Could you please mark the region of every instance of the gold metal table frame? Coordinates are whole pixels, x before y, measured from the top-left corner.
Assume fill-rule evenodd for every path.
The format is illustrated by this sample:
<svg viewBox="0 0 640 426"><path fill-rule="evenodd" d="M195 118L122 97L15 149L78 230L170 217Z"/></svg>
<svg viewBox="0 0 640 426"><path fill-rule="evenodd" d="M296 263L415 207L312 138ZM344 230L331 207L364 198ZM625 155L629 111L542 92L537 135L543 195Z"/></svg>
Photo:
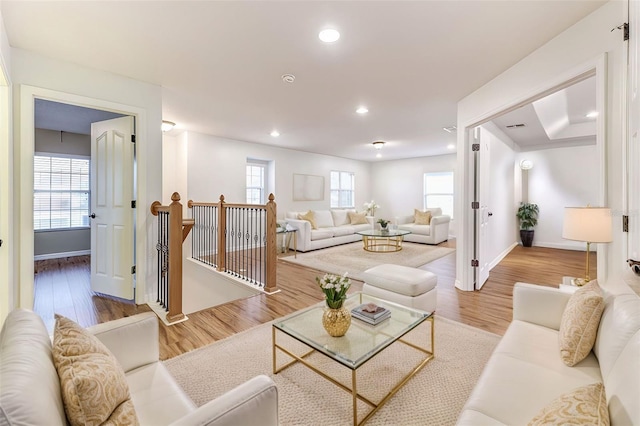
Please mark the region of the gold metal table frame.
<svg viewBox="0 0 640 426"><path fill-rule="evenodd" d="M373 230L369 231L361 231L356 233L363 236L363 249L370 252L378 252L382 253L397 252L402 250L402 243L405 235L410 234L410 231L402 231L398 230L394 231L385 231Z"/></svg>
<svg viewBox="0 0 640 426"><path fill-rule="evenodd" d="M363 362L351 367L329 356L341 365L351 369L351 387L345 385L322 371L305 359L314 352L324 353L322 351L297 338L293 335L276 326L276 322L272 326L272 343L273 373L276 374L297 363L301 363L311 370L340 388L352 395L353 421L354 426L362 425L367 421L383 406L413 377L420 371L435 357L434 334L434 315L430 314L422 319L412 328L397 336L386 335L393 339L392 343L385 346L371 355ZM398 342L407 345L425 354L424 358L408 373L379 401L375 402L359 393L357 383L357 370L378 355L384 352L386 348ZM406 334L417 329L421 324L430 322L430 350L402 339ZM297 355L277 342L277 330L308 346L310 350L301 355ZM372 408L360 422L358 422L358 401L362 401ZM276 357L277 349L294 359L279 367L277 366ZM346 336L332 339L348 338L349 331ZM358 293L360 300L362 302L362 294ZM354 322L359 320L352 318L352 327ZM365 296L369 299L373 298Z"/></svg>

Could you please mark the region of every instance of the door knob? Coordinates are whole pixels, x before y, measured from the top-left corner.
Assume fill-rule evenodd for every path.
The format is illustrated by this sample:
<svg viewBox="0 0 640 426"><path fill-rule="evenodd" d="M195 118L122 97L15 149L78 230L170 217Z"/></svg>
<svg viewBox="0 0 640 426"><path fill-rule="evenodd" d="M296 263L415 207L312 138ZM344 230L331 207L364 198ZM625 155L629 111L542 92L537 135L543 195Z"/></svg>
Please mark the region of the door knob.
<svg viewBox="0 0 640 426"><path fill-rule="evenodd" d="M488 212L488 216L490 217L494 215L493 214L492 212Z"/></svg>
<svg viewBox="0 0 640 426"><path fill-rule="evenodd" d="M93 212L90 216L90 218L94 219L95 217L96 219L96 214L94 213Z"/></svg>

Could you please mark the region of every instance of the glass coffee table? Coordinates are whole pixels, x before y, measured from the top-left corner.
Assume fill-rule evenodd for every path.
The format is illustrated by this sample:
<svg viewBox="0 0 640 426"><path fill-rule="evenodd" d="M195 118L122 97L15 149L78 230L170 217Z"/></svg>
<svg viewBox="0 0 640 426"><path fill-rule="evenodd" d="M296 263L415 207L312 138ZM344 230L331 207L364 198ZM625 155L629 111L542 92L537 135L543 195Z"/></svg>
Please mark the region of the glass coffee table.
<svg viewBox="0 0 640 426"><path fill-rule="evenodd" d="M390 230L384 231L371 229L369 230L355 232L360 235L362 235L364 250L372 252L396 252L402 250L402 244L404 236L411 233L410 231L402 230Z"/></svg>
<svg viewBox="0 0 640 426"><path fill-rule="evenodd" d="M322 317L325 307L324 302L274 321L272 329L273 372L276 374L298 362L302 364L352 395L353 413L353 425L360 425L367 421L374 414L401 388L430 361L434 358L434 314L406 307L358 292L349 296L345 302L345 307L350 310L364 303L373 303L391 310L391 317L375 327L352 317L350 329L344 337L331 337L322 327ZM362 366L394 343L403 343L425 354L417 365L407 374L377 403L367 398L358 392L357 381L357 371ZM323 372L316 366L310 363L306 358L314 352L319 352L352 371L351 387L346 386ZM430 322L430 348L424 348L401 338L426 321ZM301 355L297 355L277 341L278 332L284 333L312 349ZM357 406L358 400L368 404L372 409L359 423ZM277 349L294 359L278 368L276 361Z"/></svg>

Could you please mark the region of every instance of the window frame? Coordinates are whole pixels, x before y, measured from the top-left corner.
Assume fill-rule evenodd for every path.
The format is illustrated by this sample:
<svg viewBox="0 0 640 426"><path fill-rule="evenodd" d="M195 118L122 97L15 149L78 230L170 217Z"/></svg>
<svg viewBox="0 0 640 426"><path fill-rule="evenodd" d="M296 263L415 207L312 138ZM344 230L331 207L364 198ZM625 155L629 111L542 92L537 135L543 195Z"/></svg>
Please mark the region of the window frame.
<svg viewBox="0 0 640 426"><path fill-rule="evenodd" d="M330 208L341 208L346 209L351 208L355 208L355 172L335 170L330 170L330 184L329 182L330 190ZM342 189L342 174L348 174L351 181L351 189ZM351 201L350 205L343 205L344 198L342 194L347 192L351 193ZM332 186L333 182L333 176L334 172L338 174L338 188L335 188ZM338 191L338 204L337 206L333 204L333 193Z"/></svg>
<svg viewBox="0 0 640 426"><path fill-rule="evenodd" d="M455 171L441 171L437 172L423 172L423 209L433 208L435 207L428 207L427 200L429 196L450 196L452 201L451 206L452 210L450 214L451 219L453 220L455 212L455 200L454 196L455 186ZM429 175L451 175L452 192L428 192L427 183L427 179ZM443 211L443 215L449 213L444 211Z"/></svg>
<svg viewBox="0 0 640 426"><path fill-rule="evenodd" d="M266 204L267 181L268 169L268 162L260 160L251 159L247 159L245 166L245 198L246 204L257 205L262 205ZM261 168L262 172L261 181L262 179L262 186L258 187L246 185L247 179L249 177L248 172L248 167L257 167ZM248 191L254 189L260 189L260 202L256 203L252 202L248 199Z"/></svg>
<svg viewBox="0 0 640 426"><path fill-rule="evenodd" d="M49 190L36 189L35 178L36 170L35 163L33 173L34 181L33 190L34 202L32 211L33 223L33 229L34 233L49 232L71 231L78 230L87 230L91 228L90 220L87 225L79 226L59 227L51 228L51 216L49 218L49 228L40 229L36 229L35 224L35 215L36 211L35 196L36 193L46 193L50 194L54 193L73 194L87 194L87 217L90 217L91 205L91 155L60 153L40 151L36 151L33 156L34 162L36 157L47 157L50 159L54 158L86 160L88 164L88 189L75 190L71 189L65 190L57 190L47 189ZM69 223L71 223L71 212L79 209L73 209L70 202L69 209ZM51 201L48 210L51 215ZM41 212L46 210L37 210Z"/></svg>

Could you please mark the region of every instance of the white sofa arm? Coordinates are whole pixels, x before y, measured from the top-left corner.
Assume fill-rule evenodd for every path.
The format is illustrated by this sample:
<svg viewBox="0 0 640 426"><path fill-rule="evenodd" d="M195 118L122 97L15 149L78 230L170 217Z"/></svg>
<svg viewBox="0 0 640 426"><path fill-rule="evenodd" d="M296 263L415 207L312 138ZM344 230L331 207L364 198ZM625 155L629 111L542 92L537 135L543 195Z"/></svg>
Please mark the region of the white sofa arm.
<svg viewBox="0 0 640 426"><path fill-rule="evenodd" d="M110 351L116 358L125 372L151 363L158 362L159 356L158 317L152 312L147 312L89 327L87 330L98 338Z"/></svg>
<svg viewBox="0 0 640 426"><path fill-rule="evenodd" d="M515 284L513 294L513 319L527 322L558 330L560 326L562 315L571 294L563 292L556 288L518 282Z"/></svg>
<svg viewBox="0 0 640 426"><path fill-rule="evenodd" d="M439 216L434 216L432 217L430 222L430 226L435 226L443 224L445 224L449 224L451 219L450 216L446 215L443 215ZM447 226L448 229L448 225Z"/></svg>
<svg viewBox="0 0 640 426"><path fill-rule="evenodd" d="M278 398L276 385L270 378L264 375L259 375L240 385L226 393L202 406L193 412L172 423L172 426L214 425L219 426L251 425L278 426Z"/></svg>
<svg viewBox="0 0 640 426"><path fill-rule="evenodd" d="M297 249L300 251L306 251L310 250L311 234L311 226L310 222L305 220L291 219L287 219L287 223L293 227L297 229L296 235L297 241Z"/></svg>

